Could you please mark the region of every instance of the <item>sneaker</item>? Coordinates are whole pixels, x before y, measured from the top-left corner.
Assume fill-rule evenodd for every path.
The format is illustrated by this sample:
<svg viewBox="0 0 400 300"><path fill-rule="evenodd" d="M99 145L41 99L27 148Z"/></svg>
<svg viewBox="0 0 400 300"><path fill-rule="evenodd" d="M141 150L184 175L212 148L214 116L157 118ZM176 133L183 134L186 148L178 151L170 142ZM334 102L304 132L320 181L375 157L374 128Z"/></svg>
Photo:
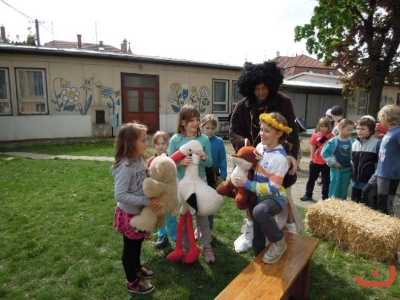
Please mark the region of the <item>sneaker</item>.
<svg viewBox="0 0 400 300"><path fill-rule="evenodd" d="M215 261L215 256L212 248L210 247L205 247L203 251L205 259L208 264L216 262Z"/></svg>
<svg viewBox="0 0 400 300"><path fill-rule="evenodd" d="M155 288L155 286L147 282L139 280L141 279L139 278L137 278L134 282L130 283L128 281L127 286L127 288L128 292L138 294L146 294L152 292Z"/></svg>
<svg viewBox="0 0 400 300"><path fill-rule="evenodd" d="M263 261L268 264L273 264L277 262L282 256L286 250L287 249L287 245L284 236L281 240L275 243L272 243L270 247L266 252L263 257Z"/></svg>
<svg viewBox="0 0 400 300"><path fill-rule="evenodd" d="M169 240L167 235L166 235L159 237L156 243L155 244L156 247L160 249L165 247L169 244Z"/></svg>
<svg viewBox="0 0 400 300"><path fill-rule="evenodd" d="M313 198L306 195L303 196L299 199L302 201L311 201L312 199Z"/></svg>
<svg viewBox="0 0 400 300"><path fill-rule="evenodd" d="M290 232L294 234L297 234L298 232L298 231L297 227L295 223L286 223L285 226L287 228L288 232Z"/></svg>
<svg viewBox="0 0 400 300"><path fill-rule="evenodd" d="M201 232L199 228L196 228L194 232L195 239L198 240L201 238Z"/></svg>
<svg viewBox="0 0 400 300"><path fill-rule="evenodd" d="M154 272L143 267L141 267L141 269L136 273L138 277L142 278L143 279L149 279L154 277L155 275L155 273Z"/></svg>

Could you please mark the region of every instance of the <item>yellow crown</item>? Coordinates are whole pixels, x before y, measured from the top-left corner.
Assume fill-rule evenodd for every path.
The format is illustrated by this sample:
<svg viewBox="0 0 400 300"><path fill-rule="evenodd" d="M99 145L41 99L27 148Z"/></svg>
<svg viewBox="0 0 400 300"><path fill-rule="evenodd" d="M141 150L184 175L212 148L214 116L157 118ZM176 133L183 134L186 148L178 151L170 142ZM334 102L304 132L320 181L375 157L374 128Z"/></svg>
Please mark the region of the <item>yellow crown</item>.
<svg viewBox="0 0 400 300"><path fill-rule="evenodd" d="M259 117L260 121L261 121L267 124L276 129L284 132L288 134L289 134L292 132L292 128L289 127L279 122L268 114L266 113L262 113Z"/></svg>

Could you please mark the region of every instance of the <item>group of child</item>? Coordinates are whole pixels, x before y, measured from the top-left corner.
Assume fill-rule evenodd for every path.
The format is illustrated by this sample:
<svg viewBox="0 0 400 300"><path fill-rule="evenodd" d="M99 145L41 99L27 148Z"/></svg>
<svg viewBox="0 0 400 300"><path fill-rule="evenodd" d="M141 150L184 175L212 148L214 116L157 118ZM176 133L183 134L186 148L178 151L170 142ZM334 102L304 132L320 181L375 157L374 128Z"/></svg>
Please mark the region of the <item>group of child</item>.
<svg viewBox="0 0 400 300"><path fill-rule="evenodd" d="M333 197L346 200L350 183L351 185L351 200L367 205L386 214L393 215L393 202L400 179L400 162L397 158L400 152L400 107L396 105L385 105L378 113L379 123L370 114L362 117L355 123L348 119L343 119L343 110L337 109L337 106L327 111L327 116L320 119L316 127L316 131L310 138L311 149L310 154L310 170L305 195L299 199L303 201L311 200L316 180L320 173L322 178L322 200ZM329 115L335 110L341 112L340 116L332 121ZM352 139L352 133L356 127L357 139ZM332 131L333 124L337 130L337 135Z"/></svg>
<svg viewBox="0 0 400 300"><path fill-rule="evenodd" d="M155 286L144 280L154 277L155 273L143 267L140 260L141 246L144 239L151 234L146 232L136 232L130 225L130 220L141 212L142 207L150 205L157 210L157 199L147 199L143 192L143 181L146 177L146 170L156 156L172 154L181 146L193 139L198 140L204 148L201 154L202 159L198 169L200 178L206 178L206 168L214 168L218 176L215 182L220 183L226 179L227 173L227 167L226 152L223 140L215 135L217 128L217 119L212 115L207 115L200 121L200 113L193 105L185 105L180 109L177 132L170 138L166 132L158 131L153 135L152 144L155 154L146 160L147 136L147 126L137 123L127 123L121 127L115 142L115 161L113 165L112 172L115 178L115 198L117 205L114 221L114 226L123 236L123 247L122 262L126 275L128 292L144 294L154 291ZM203 244L203 252L207 263L215 263L215 256L211 245L214 222L214 216L203 217L196 215L197 233ZM177 233L177 218L167 213L166 218L166 226L159 229L157 233L158 239L155 244L157 248L162 248L169 244L169 238L175 242ZM178 180L183 178L186 166L190 163L192 157L188 156L177 164L177 174Z"/></svg>
<svg viewBox="0 0 400 300"><path fill-rule="evenodd" d="M378 117L381 122L375 128L375 119L370 116L364 116L356 123L358 140L354 141L351 137L355 124L350 120L337 118L335 125L326 117L318 121L316 133L310 138L311 150L310 175L306 188L305 200L311 200L315 182L321 172L323 181L322 194L324 199L331 197L346 199L348 187L352 183L351 198L355 201L373 205L377 209L389 214L393 214L393 201L400 179L400 162L397 158L400 151L400 106L388 105L379 110ZM146 170L156 156L167 154L175 152L181 146L194 139L202 143L203 149L199 155L201 159L198 169L199 176L206 181L206 168L213 167L218 176L213 187L225 180L227 175L226 151L223 140L215 135L217 127L217 121L213 115L206 115L201 121L199 112L193 105L184 105L180 110L177 131L170 139L167 133L159 131L153 136L153 147L156 153L146 161L147 129L144 124L130 123L123 125L119 131L115 144L115 161L112 168L112 172L115 178L115 198L118 203L115 211L114 226L123 236L123 247L122 262L126 275L128 292L143 294L151 292L156 288L146 280L155 276L154 272L143 267L140 261L142 242L151 233L135 231L130 225L130 220L139 214L144 205L158 209L158 199L149 199L144 195L142 184L147 175ZM276 263L282 256L287 247L283 230L277 225L276 218L285 208L287 199L286 192L282 185L283 179L289 168L289 161L283 146L292 129L287 126L287 120L279 113L262 113L259 118L261 143L255 147L259 160L252 180L244 177L231 178L237 186L245 188L257 194L258 201L253 211L253 247L255 256L261 253L268 242L272 244L263 255L263 262L270 264ZM207 263L215 263L215 256L211 244L214 221L213 216L196 216L197 234L203 245L203 253ZM158 231L157 247L164 247L170 239L176 240L177 219L167 214L167 226ZM186 167L192 162L189 155L177 164L178 180L183 179ZM381 142L376 129L388 130ZM370 192L375 189L377 196L375 202L370 202ZM333 124L338 132L336 136L332 131Z"/></svg>
<svg viewBox="0 0 400 300"><path fill-rule="evenodd" d="M145 206L150 206L157 210L158 199L148 199L144 194L142 186L146 176L146 170L156 156L169 154L166 150L169 144L169 153L174 153L181 146L193 139L197 140L202 144L204 152L200 153L199 176L206 181L206 168L213 167L218 175L216 185L226 180L227 172L226 152L223 140L215 135L217 128L217 121L213 115L206 115L201 121L199 112L193 105L185 105L180 109L177 132L169 139L167 133L159 131L154 135L152 140L155 154L146 161L147 133L147 128L144 124L130 123L123 125L119 131L115 144L115 161L112 168L112 172L115 178L115 199L117 203L114 221L114 227L123 235L123 246L122 263L126 275L128 291L132 293L144 294L152 292L155 288L147 279L154 277L154 272L142 267L140 257L143 240L151 234L147 232L137 232L130 225L130 220L140 213L141 209ZM270 264L277 262L286 250L286 245L284 233L278 226L274 217L282 211L286 204L286 197L285 190L282 186L283 179L289 168L289 162L282 146L292 129L287 126L287 122L283 116L277 113L265 114L260 115L260 130L261 142L256 148L261 152L260 161L255 172L254 181L243 178L234 178L236 184L254 192L258 195L258 203L253 211L254 217L254 232L253 247L256 255L264 249L267 241L271 242L271 247L264 253L263 261ZM215 262L215 256L211 244L214 221L213 216L203 217L196 215L197 231L203 245L203 253L207 263ZM159 230L156 246L161 247L168 243L168 237L175 241L176 235L177 219L167 214L167 226ZM191 157L187 157L177 164L178 180L183 178L186 166L191 163Z"/></svg>

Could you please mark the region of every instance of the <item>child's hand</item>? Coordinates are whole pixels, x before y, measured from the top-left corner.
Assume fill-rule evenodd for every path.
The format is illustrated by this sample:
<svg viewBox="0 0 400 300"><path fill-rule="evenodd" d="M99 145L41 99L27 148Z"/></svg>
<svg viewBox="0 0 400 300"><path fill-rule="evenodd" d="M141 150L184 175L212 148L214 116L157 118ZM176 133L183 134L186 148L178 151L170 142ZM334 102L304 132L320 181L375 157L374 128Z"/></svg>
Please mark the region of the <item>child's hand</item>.
<svg viewBox="0 0 400 300"><path fill-rule="evenodd" d="M158 198L151 198L149 199L150 201L150 206L153 211L158 211L162 209L162 203L160 199Z"/></svg>
<svg viewBox="0 0 400 300"><path fill-rule="evenodd" d="M186 166L190 165L192 161L192 157L190 156L186 156L184 159L179 162L179 164L183 165L181 166Z"/></svg>
<svg viewBox="0 0 400 300"><path fill-rule="evenodd" d="M244 187L247 181L247 178L243 177L244 178L239 177L235 177L234 180L236 186L239 187Z"/></svg>
<svg viewBox="0 0 400 300"><path fill-rule="evenodd" d="M218 185L222 183L224 180L223 178L219 177L217 179L217 183Z"/></svg>
<svg viewBox="0 0 400 300"><path fill-rule="evenodd" d="M207 159L207 157L204 151L203 150L199 150L195 152L201 159L201 160L206 161Z"/></svg>

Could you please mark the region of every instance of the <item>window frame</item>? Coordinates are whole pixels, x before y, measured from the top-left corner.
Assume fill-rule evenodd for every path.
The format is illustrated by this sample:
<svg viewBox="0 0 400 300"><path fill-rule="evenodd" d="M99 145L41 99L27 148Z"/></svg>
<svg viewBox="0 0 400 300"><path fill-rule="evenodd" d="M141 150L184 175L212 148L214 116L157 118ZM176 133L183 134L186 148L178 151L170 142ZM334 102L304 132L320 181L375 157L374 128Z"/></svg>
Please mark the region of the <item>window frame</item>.
<svg viewBox="0 0 400 300"><path fill-rule="evenodd" d="M212 79L212 88L213 98L212 109L213 113L228 113L229 101L229 80L225 79ZM218 83L224 83L226 84L225 89L225 101L216 101L215 98L215 83ZM214 107L217 106L221 106L219 105L224 105L226 109L222 110L218 110Z"/></svg>
<svg viewBox="0 0 400 300"><path fill-rule="evenodd" d="M232 110L234 109L236 105L240 100L244 98L244 97L241 93L240 95L238 84L238 80L232 80Z"/></svg>
<svg viewBox="0 0 400 300"><path fill-rule="evenodd" d="M357 115L365 115L367 112L369 98L369 94L368 93L364 91L360 91L357 103Z"/></svg>
<svg viewBox="0 0 400 300"><path fill-rule="evenodd" d="M0 98L0 104L2 104L0 107L0 116L8 116L13 114L12 100L11 95L10 77L10 73L9 68L4 67L0 67L0 71L4 71L5 76L4 77L5 79L4 86L6 90L7 97L5 98ZM9 112L2 112L2 108L1 107L4 103L7 104L8 102L10 110ZM2 86L3 84L4 83L0 83Z"/></svg>
<svg viewBox="0 0 400 300"><path fill-rule="evenodd" d="M21 115L40 115L49 114L49 110L47 90L47 83L46 68L15 68L15 78L17 94L18 114ZM20 76L21 72L39 72L41 75L42 84L41 87L43 95L42 100L41 98L33 99L28 98L22 99L21 83L21 78ZM35 108L36 109L25 112L24 113L23 108L25 103L32 103ZM34 87L40 88L40 86L34 83L32 85L28 80L28 83Z"/></svg>

